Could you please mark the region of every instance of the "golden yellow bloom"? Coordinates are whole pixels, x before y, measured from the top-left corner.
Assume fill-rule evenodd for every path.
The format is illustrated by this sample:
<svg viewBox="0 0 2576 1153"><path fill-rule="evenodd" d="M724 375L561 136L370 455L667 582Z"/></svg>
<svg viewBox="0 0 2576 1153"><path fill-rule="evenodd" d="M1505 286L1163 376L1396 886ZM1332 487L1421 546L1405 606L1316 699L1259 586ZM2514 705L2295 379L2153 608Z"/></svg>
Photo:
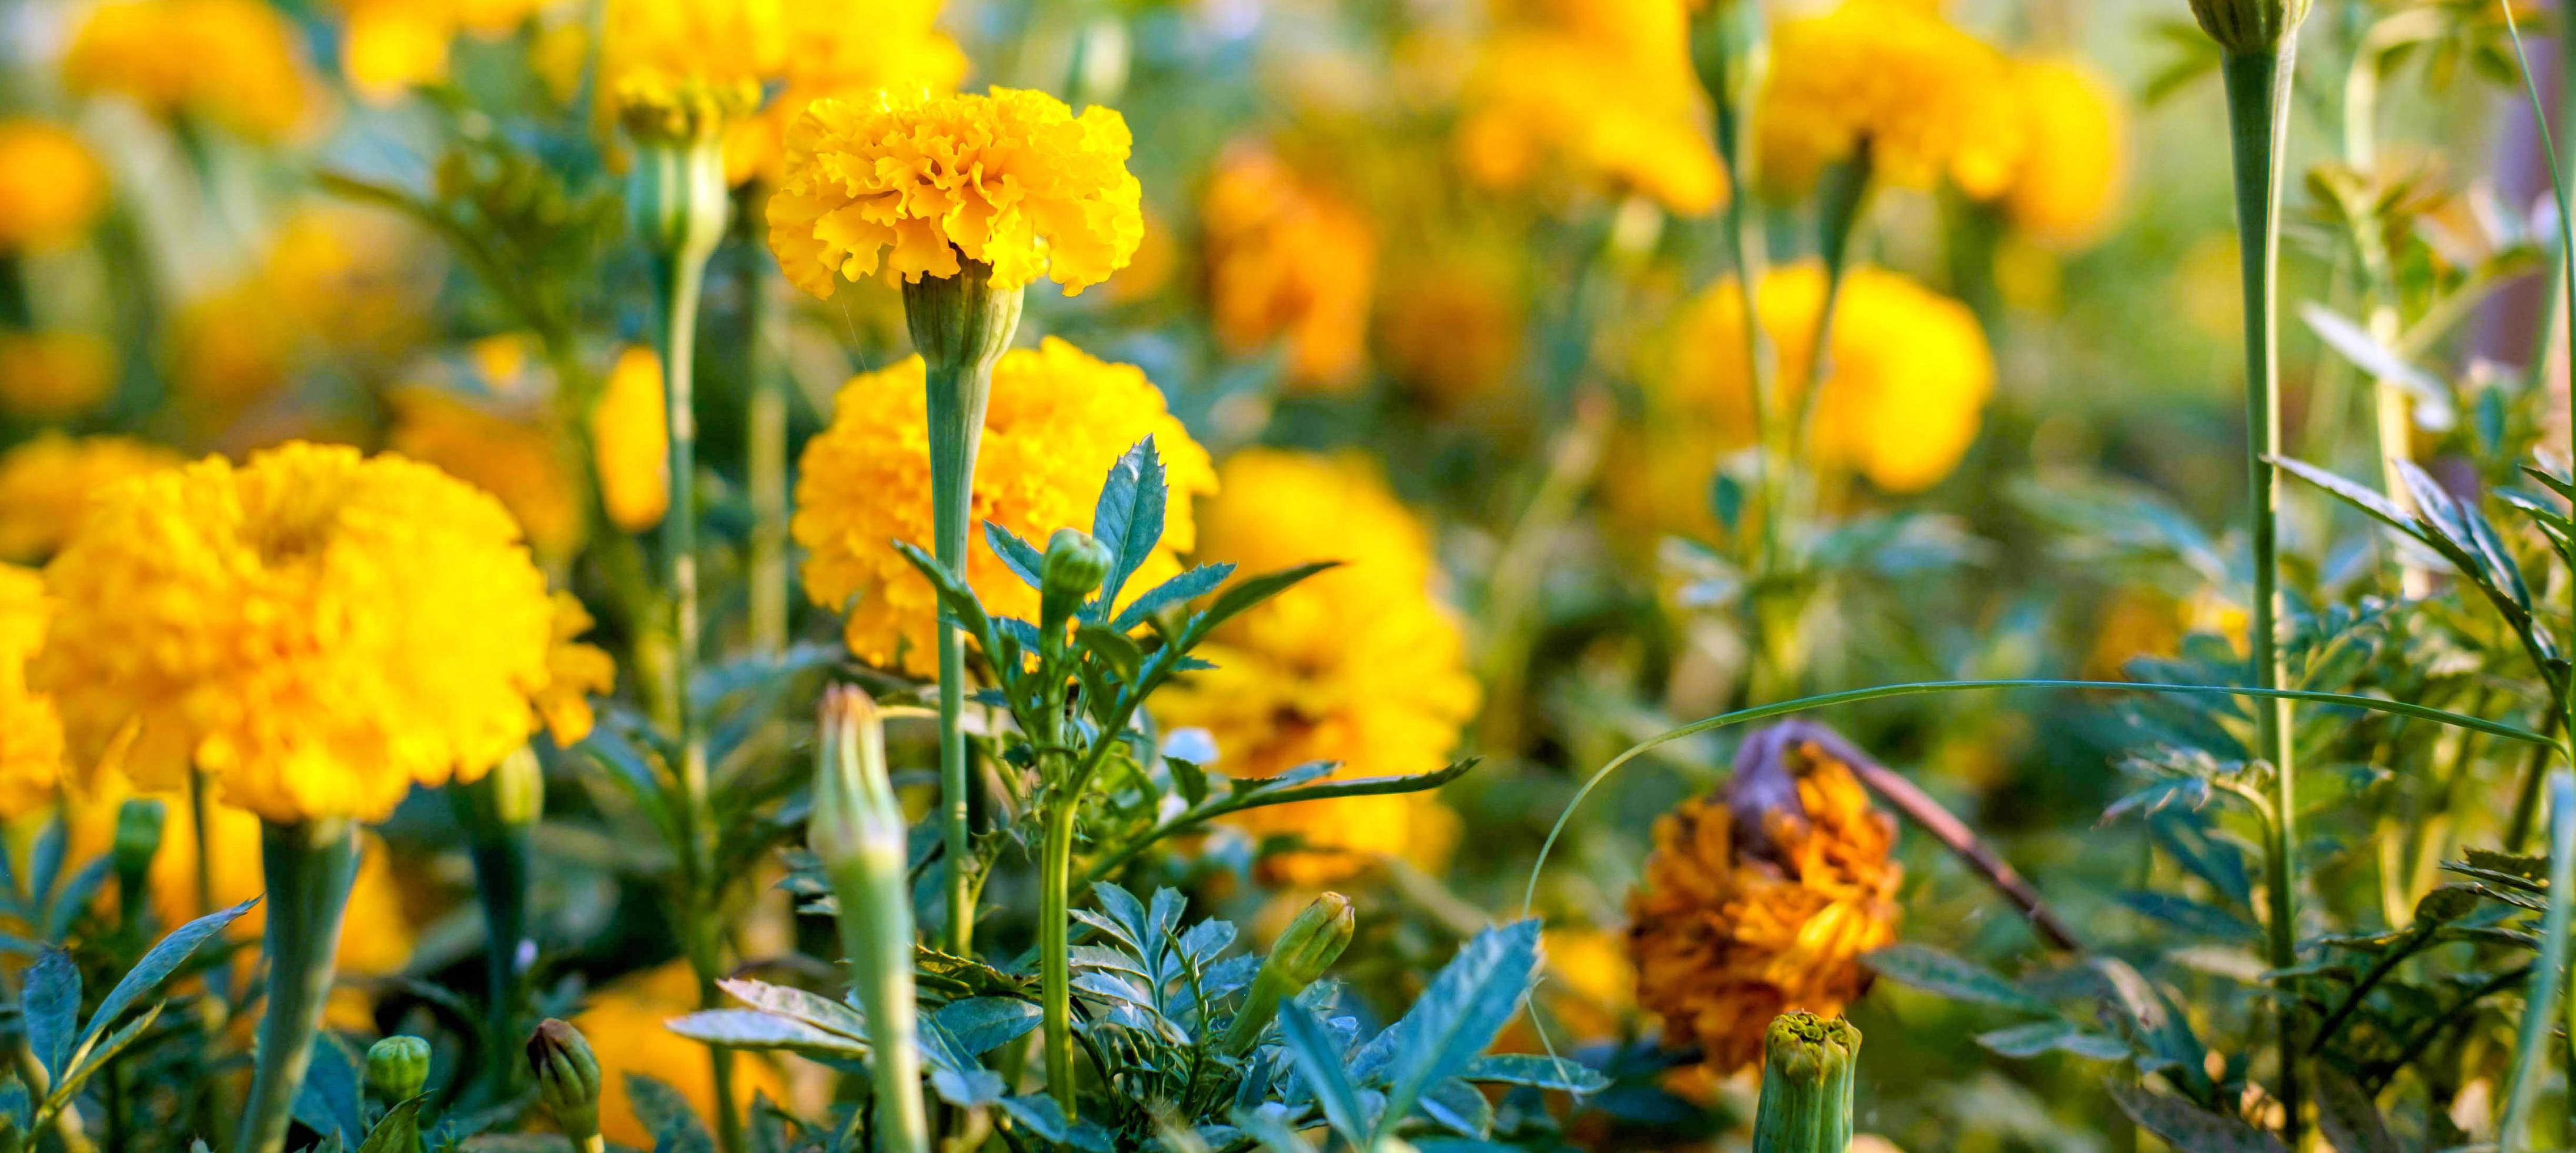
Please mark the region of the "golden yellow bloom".
<svg viewBox="0 0 2576 1153"><path fill-rule="evenodd" d="M1141 238L1141 188L1126 166L1133 139L1119 112L1095 105L1077 117L1059 100L1040 92L996 88L991 94L930 97L883 92L871 99L827 99L814 102L788 129L784 175L767 208L770 244L789 280L815 296L829 298L837 278L861 279L882 269L909 282L958 274L961 258L989 264L995 287L1010 290L1047 276L1065 285L1067 296L1103 280L1129 262Z"/></svg>
<svg viewBox="0 0 2576 1153"><path fill-rule="evenodd" d="M589 632L596 622L581 601L570 592L558 591L553 595L553 625L546 659L547 681L533 701L551 739L559 746L570 746L588 736L596 717L589 698L611 692L615 682L615 664L606 651L577 639Z"/></svg>
<svg viewBox="0 0 2576 1153"><path fill-rule="evenodd" d="M936 29L940 0L872 0L862 21L829 4L789 3L783 13L786 53L775 76L784 86L764 114L738 125L726 140L728 172L736 182L755 177L775 183L783 174L784 138L793 120L815 101L826 98L865 99L878 91L952 93L967 75L969 61L954 41Z"/></svg>
<svg viewBox="0 0 2576 1153"><path fill-rule="evenodd" d="M78 136L60 125L29 118L0 119L0 252L19 250L53 250L72 244L85 232L107 198L107 170Z"/></svg>
<svg viewBox="0 0 2576 1153"><path fill-rule="evenodd" d="M117 436L72 437L50 430L0 455L0 560L24 563L40 563L58 551L82 523L94 495L118 481L180 465L184 458L172 450Z"/></svg>
<svg viewBox="0 0 2576 1153"><path fill-rule="evenodd" d="M413 87L443 81L448 77L451 43L462 32L492 40L510 34L543 7L543 0L340 0L348 18L341 45L341 68L360 97L379 105L397 99Z"/></svg>
<svg viewBox="0 0 2576 1153"><path fill-rule="evenodd" d="M1442 255L1389 274L1379 300L1377 326L1380 348L1391 376L1435 407L1449 409L1493 392L1513 377L1522 362L1526 313L1518 263L1498 252Z"/></svg>
<svg viewBox="0 0 2576 1153"><path fill-rule="evenodd" d="M311 206L293 211L270 237L257 268L184 304L177 317L167 354L177 392L193 403L219 409L237 408L275 393L308 358L330 354L359 367L398 361L419 341L437 273L409 224L385 212L336 206Z"/></svg>
<svg viewBox="0 0 2576 1153"><path fill-rule="evenodd" d="M1807 188L1827 164L1851 158L1866 146L1875 174L1902 187L1926 188L1946 177L1971 196L1990 197L2002 191L2015 176L2025 151L2023 117L2015 106L2008 61L1997 51L1916 4L1890 0L1847 0L1829 14L1783 21L1775 28L1773 62L1759 112L1759 161L1765 182L1790 191Z"/></svg>
<svg viewBox="0 0 2576 1153"><path fill-rule="evenodd" d="M1952 472L1978 435L1982 410L1994 387L1996 367L1981 329L1969 309L1896 273L1864 265L1847 272L1831 331L1831 354L1816 405L1812 462L1822 468L1855 472L1888 492L1913 492L1928 488ZM1730 280L1714 286L1686 307L1666 350L1671 362L1655 383L1659 399L1672 411L1655 414L1700 463L1693 495L1704 506L1709 472L1718 452L1749 446L1754 438L1752 392L1741 354L1743 327L1740 293ZM1784 393L1793 394L1809 370L1815 327L1825 294L1823 266L1809 261L1771 269L1757 292L1757 306L1776 353Z"/></svg>
<svg viewBox="0 0 2576 1153"><path fill-rule="evenodd" d="M499 502L430 466L389 454L368 459L351 448L293 442L236 465L219 457L137 478L101 492L77 534L47 568L48 586L65 606L36 668L35 682L55 694L76 757L92 756L130 730L126 767L140 789L174 790L194 767L208 773L223 800L279 822L329 817L384 818L413 784L475 779L524 742L539 720L530 698L547 687L556 608L509 515Z"/></svg>
<svg viewBox="0 0 2576 1153"><path fill-rule="evenodd" d="M583 499L556 437L534 415L497 412L434 386L410 386L397 390L390 399L395 421L385 445L393 451L431 465L496 497L519 525L537 556L550 562L566 559L580 546L584 528Z"/></svg>
<svg viewBox="0 0 2576 1153"><path fill-rule="evenodd" d="M609 0L601 23L600 82L602 96L611 96L622 87L639 82L673 85L691 79L708 84L760 83L774 76L787 54L786 15L790 0ZM844 10L844 19L857 15Z"/></svg>
<svg viewBox="0 0 2576 1153"><path fill-rule="evenodd" d="M1901 868L1888 859L1896 835L1893 821L1875 810L1851 768L1810 735L1822 727L1794 722L1748 738L1747 751L1721 797L1691 800L1655 823L1655 847L1630 903L1630 941L1640 1005L1661 1017L1670 1043L1698 1040L1710 1070L1727 1074L1761 1061L1763 1032L1774 1017L1793 1008L1834 1016L1865 991L1871 978L1859 957L1894 942Z"/></svg>
<svg viewBox="0 0 2576 1153"><path fill-rule="evenodd" d="M2010 70L2015 100L2023 116L2027 151L1999 201L2013 223L2039 241L2057 248L2079 247L2101 236L2117 204L2126 163L2126 110L2111 84L2091 68L2071 59L2019 62Z"/></svg>
<svg viewBox="0 0 2576 1153"><path fill-rule="evenodd" d="M112 0L94 9L75 35L62 63L65 85L77 94L114 93L127 97L155 116L198 116L253 140L274 141L293 135L312 120L317 97L296 30L281 12L260 0Z"/></svg>
<svg viewBox="0 0 2576 1153"><path fill-rule="evenodd" d="M1516 0L1506 5L1502 25L1483 47L1468 83L1457 142L1461 163L1472 178L1490 186L1517 188L1569 180L1577 185L1647 195L1676 213L1699 214L1717 208L1727 194L1725 175L1707 131L1705 100L1688 58L1687 14L1681 0Z"/></svg>
<svg viewBox="0 0 2576 1153"><path fill-rule="evenodd" d="M702 1120L711 1121L716 1095L705 1046L665 1029L666 1022L699 1009L696 978L684 962L675 961L655 969L627 976L599 991L572 1021L592 1046L602 1070L601 1132L611 1142L632 1148L653 1148L654 1136L634 1114L626 1086L627 1073L639 1073L658 1079L680 1093ZM749 1054L735 1062L735 1103L747 1111L756 1094L777 1101L788 1100L785 1082L774 1066Z"/></svg>
<svg viewBox="0 0 2576 1153"><path fill-rule="evenodd" d="M1222 157L1201 202L1210 312L1220 343L1239 356L1286 337L1289 378L1297 385L1324 391L1343 391L1358 383L1363 363L1376 245L1372 228L1357 207L1292 171L1278 156L1261 148L1238 148Z"/></svg>
<svg viewBox="0 0 2576 1153"><path fill-rule="evenodd" d="M1203 561L1235 562L1246 575L1332 558L1347 561L1224 624L1199 653L1219 667L1192 675L1152 700L1153 715L1165 729L1205 728L1221 754L1217 767L1239 778L1266 778L1314 761L1343 762L1342 776L1414 775L1443 767L1478 705L1479 688L1467 669L1461 625L1439 600L1430 533L1365 461L1256 449L1232 456L1219 474L1219 494L1199 506ZM1233 822L1257 836L1296 834L1316 850L1273 858L1273 876L1299 886L1349 876L1380 856L1401 856L1432 866L1445 861L1458 833L1455 815L1431 795L1411 794L1334 799L1248 811Z"/></svg>
<svg viewBox="0 0 2576 1153"><path fill-rule="evenodd" d="M668 420L660 360L652 349L636 345L621 352L589 420L597 482L609 519L624 532L641 532L660 523L669 505Z"/></svg>
<svg viewBox="0 0 2576 1153"><path fill-rule="evenodd" d="M0 333L0 407L15 415L41 420L77 416L94 410L115 390L117 359L113 344L91 332L68 330L25 333Z"/></svg>
<svg viewBox="0 0 2576 1153"><path fill-rule="evenodd" d="M972 499L971 523L977 526L968 577L991 612L1035 618L1038 595L1006 570L982 542L980 525L992 520L1029 540L1041 542L1058 527L1088 528L1106 476L1120 455L1150 435L1164 464L1171 496L1161 546L1128 587L1134 594L1179 571L1175 555L1191 552L1197 539L1190 499L1217 488L1209 457L1167 409L1161 393L1133 366L1103 362L1051 337L1036 350L1012 349L996 364ZM802 455L792 532L808 553L803 569L805 588L817 605L849 611L845 637L853 653L870 664L922 672L931 668L934 598L930 584L890 546L899 540L927 547L932 531L924 364L917 356L880 371L856 377L840 389L831 428L809 441Z"/></svg>
<svg viewBox="0 0 2576 1153"><path fill-rule="evenodd" d="M35 811L53 801L62 776L64 741L60 721L50 696L30 689L25 672L28 662L42 646L53 608L39 572L0 564L0 818L15 818Z"/></svg>

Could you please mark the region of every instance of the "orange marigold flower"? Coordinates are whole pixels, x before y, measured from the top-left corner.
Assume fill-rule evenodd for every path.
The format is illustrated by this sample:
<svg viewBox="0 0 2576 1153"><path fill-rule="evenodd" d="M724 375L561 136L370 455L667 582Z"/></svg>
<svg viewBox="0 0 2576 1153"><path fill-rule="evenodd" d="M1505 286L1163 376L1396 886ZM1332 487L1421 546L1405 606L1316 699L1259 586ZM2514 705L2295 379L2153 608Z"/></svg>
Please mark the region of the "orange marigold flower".
<svg viewBox="0 0 2576 1153"><path fill-rule="evenodd" d="M2075 60L2037 60L2016 63L2012 70L2013 91L2024 120L2028 150L1999 201L2009 219L2035 239L2054 248L2080 247L2101 235L2118 205L2128 149L2126 111L2117 90L2095 70Z"/></svg>
<svg viewBox="0 0 2576 1153"><path fill-rule="evenodd" d="M78 136L61 126L34 118L0 119L0 251L60 249L78 239L98 213L107 195L107 174L105 168Z"/></svg>
<svg viewBox="0 0 2576 1153"><path fill-rule="evenodd" d="M1718 207L1728 193L1726 178L1706 128L1706 101L1689 61L1687 15L1679 0L1522 0L1508 5L1502 26L1484 46L1469 84L1457 141L1461 163L1473 179L1488 185L1517 188L1564 180L1617 193L1640 192L1675 212L1698 215Z"/></svg>
<svg viewBox="0 0 2576 1153"><path fill-rule="evenodd" d="M1639 1004L1663 1019L1668 1043L1699 1042L1711 1070L1727 1074L1760 1062L1765 1028L1779 1014L1796 1009L1834 1016L1865 992L1872 977L1859 958L1895 940L1901 868L1889 859L1896 835L1894 821L1877 810L1844 757L1859 755L1827 728L1808 722L1789 722L1752 735L1739 754L1735 774L1718 797L1690 800L1655 824L1656 847L1630 900L1630 950L1636 965Z"/></svg>
<svg viewBox="0 0 2576 1153"><path fill-rule="evenodd" d="M659 525L670 503L668 420L660 359L650 347L634 346L622 351L590 416L590 431L599 493L611 523L625 532L640 532Z"/></svg>
<svg viewBox="0 0 2576 1153"><path fill-rule="evenodd" d="M1357 384L1363 361L1377 240L1367 220L1354 205L1295 173L1276 154L1261 148L1236 148L1222 157L1201 202L1210 308L1219 341L1233 354L1251 353L1285 336L1290 379L1300 386L1336 392Z"/></svg>
<svg viewBox="0 0 2576 1153"><path fill-rule="evenodd" d="M113 0L94 9L75 34L61 64L66 87L79 94L109 92L123 95L157 117L200 116L253 140L275 141L292 135L309 123L319 98L300 45L301 36L284 14L263 0Z"/></svg>
<svg viewBox="0 0 2576 1153"><path fill-rule="evenodd" d="M1773 59L1758 118L1759 163L1765 182L1791 191L1808 187L1825 166L1867 151L1874 173L1898 185L1925 189L1946 177L1971 196L1992 197L2012 180L2025 150L2022 116L2014 104L2008 62L1998 51L1915 3L1898 0L1849 0L1824 15L1784 21L1775 29Z"/></svg>

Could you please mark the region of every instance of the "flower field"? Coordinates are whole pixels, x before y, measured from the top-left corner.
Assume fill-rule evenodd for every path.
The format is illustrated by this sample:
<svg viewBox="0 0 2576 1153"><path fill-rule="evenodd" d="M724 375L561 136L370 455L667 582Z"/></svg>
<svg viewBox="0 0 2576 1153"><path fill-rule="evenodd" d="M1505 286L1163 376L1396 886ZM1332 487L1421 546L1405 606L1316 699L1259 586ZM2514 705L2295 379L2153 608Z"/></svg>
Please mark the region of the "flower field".
<svg viewBox="0 0 2576 1153"><path fill-rule="evenodd" d="M0 0L0 1153L1560 1153L2388 1153L2576 1149L2576 484L2569 398L2576 45L2548 0Z"/></svg>

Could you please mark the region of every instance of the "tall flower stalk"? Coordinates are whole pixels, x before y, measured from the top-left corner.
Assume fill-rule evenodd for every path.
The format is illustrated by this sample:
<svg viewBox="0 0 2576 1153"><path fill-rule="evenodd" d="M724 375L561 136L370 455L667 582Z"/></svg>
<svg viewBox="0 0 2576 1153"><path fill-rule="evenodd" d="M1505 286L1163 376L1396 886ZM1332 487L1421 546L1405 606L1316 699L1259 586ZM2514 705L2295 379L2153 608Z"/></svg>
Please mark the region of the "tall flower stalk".
<svg viewBox="0 0 2576 1153"><path fill-rule="evenodd" d="M926 1153L930 1147L917 1032L914 969L915 926L907 876L907 821L893 793L886 762L881 719L871 698L855 687L827 690L819 717L814 811L808 838L837 899L840 942L850 969L853 995L864 1010L871 1049L875 1127L878 1153Z"/></svg>
<svg viewBox="0 0 2576 1153"><path fill-rule="evenodd" d="M2275 461L2282 450L2277 321L2279 214L2286 168L2287 121L2293 87L2297 29L2307 14L2308 0L2191 0L2196 17L2220 46L2232 141L2245 318L2247 454L2250 495L2247 526L2254 560L2249 653L2256 687L2278 691L2289 678L2280 650L2277 528L2283 482ZM2257 752L2274 767L2273 814L2265 846L2268 959L2274 970L2290 969L2297 958L2295 727L2290 700L2256 701ZM2303 1128L2298 1009L2285 997L2276 1004L2280 1067L2276 1092L2284 1108L2283 1135L2294 1144Z"/></svg>
<svg viewBox="0 0 2576 1153"><path fill-rule="evenodd" d="M295 1097L302 1085L328 999L343 916L359 863L355 823L343 817L287 823L263 821L262 856L268 899L263 943L268 966L265 1011L258 1029L258 1059L234 1149L239 1153L281 1153L289 1133Z"/></svg>
<svg viewBox="0 0 2576 1153"><path fill-rule="evenodd" d="M1041 731L1030 734L1042 760L1041 779L1049 783L1043 811L1040 936L1043 1042L1049 1087L1068 1117L1075 1110L1070 974L1071 855L1080 808L1090 775L1099 765L1098 747L1076 767L1066 751L1070 746L1063 731L1068 681L1053 674L1040 690L1044 695L1038 715ZM1077 608L1105 583L1113 561L1100 541L1075 529L1060 529L1051 537L1041 564L1041 668L1052 668L1065 658L1065 634Z"/></svg>

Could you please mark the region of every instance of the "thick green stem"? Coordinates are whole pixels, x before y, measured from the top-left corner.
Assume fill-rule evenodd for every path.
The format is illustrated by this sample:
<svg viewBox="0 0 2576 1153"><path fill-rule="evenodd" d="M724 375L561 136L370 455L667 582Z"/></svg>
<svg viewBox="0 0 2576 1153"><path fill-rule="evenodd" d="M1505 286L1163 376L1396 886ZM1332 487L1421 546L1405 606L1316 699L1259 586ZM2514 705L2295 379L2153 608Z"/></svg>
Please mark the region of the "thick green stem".
<svg viewBox="0 0 2576 1153"><path fill-rule="evenodd" d="M1053 799L1046 813L1041 881L1040 944L1045 1069L1050 1092L1069 1118L1075 1113L1069 948L1071 854L1077 805L1071 791Z"/></svg>
<svg viewBox="0 0 2576 1153"><path fill-rule="evenodd" d="M2274 52L2226 52L2222 66L2229 106L2242 270L2246 338L2249 499L2248 524L2254 564L2250 632L2252 669L2259 688L2281 689L2287 677L2280 651L2277 528L2283 481L2271 460L2279 455L2281 430L2277 315L2279 212L2286 166L2287 121L2293 87L2296 39L2284 36ZM2296 965L2296 775L2293 759L2294 720L2288 699L2256 703L2259 754L2275 767L2274 813L2265 847L2269 961L2278 970ZM2285 1108L2284 1135L2294 1146L2303 1127L2297 1010L2286 998L2278 1008L2279 1096Z"/></svg>
<svg viewBox="0 0 2576 1153"><path fill-rule="evenodd" d="M926 379L934 516L934 550L940 563L962 578L967 574L973 479L990 390L990 362L930 367ZM970 956L974 917L970 863L970 761L962 723L965 680L963 635L943 616L937 628L942 827L949 899L946 946L953 955Z"/></svg>
<svg viewBox="0 0 2576 1153"><path fill-rule="evenodd" d="M290 824L263 822L262 853L267 894L264 946L269 969L265 1011L258 1030L258 1059L235 1146L236 1153L282 1153L291 1124L293 1103L302 1084L326 1006L345 906L359 864L355 825L342 819Z"/></svg>
<svg viewBox="0 0 2576 1153"><path fill-rule="evenodd" d="M821 707L815 808L808 841L830 876L838 907L837 924L854 994L866 1014L874 1092L873 1125L878 1153L929 1153L930 1137L922 1085L914 963L915 927L907 872L905 820L887 773L881 722L873 703L855 689L834 689Z"/></svg>
<svg viewBox="0 0 2576 1153"><path fill-rule="evenodd" d="M509 1059L520 1036L519 1011L522 1002L523 950L529 938L527 910L532 871L534 819L508 811L525 799L503 793L524 791L531 782L512 779L513 772L537 772L532 753L524 749L513 756L530 758L524 766L506 766L472 783L450 788L451 802L468 831L468 848L486 932L485 1076L493 1089L507 1093L517 1062Z"/></svg>

